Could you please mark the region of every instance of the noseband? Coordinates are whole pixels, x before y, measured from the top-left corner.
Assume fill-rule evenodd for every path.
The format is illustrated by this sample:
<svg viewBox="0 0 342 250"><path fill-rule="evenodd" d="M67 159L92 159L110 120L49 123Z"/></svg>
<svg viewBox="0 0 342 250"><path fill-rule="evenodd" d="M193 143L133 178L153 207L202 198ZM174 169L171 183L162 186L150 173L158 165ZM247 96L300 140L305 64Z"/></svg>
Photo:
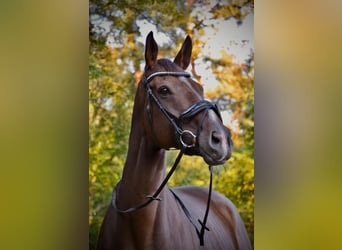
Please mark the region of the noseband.
<svg viewBox="0 0 342 250"><path fill-rule="evenodd" d="M149 118L149 122L152 129L152 133L154 133L151 110L150 100L152 99L159 109L164 115L172 126L174 128L178 144L186 148L196 147L197 142L197 137L199 137L200 130L205 117L209 109L213 109L218 116L222 121L220 113L216 104L213 103L206 100L201 100L191 105L186 109L177 117L167 110L153 93L149 83L153 78L157 76L161 76L190 77L190 74L186 72L155 72L148 76L148 77L144 74L142 78L142 83L145 87L148 99L148 103L146 107L146 110ZM196 136L191 130L183 130L182 127L184 120L189 119L193 117L203 111L204 111L196 132ZM192 138L191 144L187 144L184 140L184 135L190 135ZM153 136L156 144L158 144L154 135Z"/></svg>
<svg viewBox="0 0 342 250"><path fill-rule="evenodd" d="M167 110L153 93L149 83L155 76L161 76L190 77L190 74L186 72L155 72L148 76L148 77L144 74L142 78L142 82L146 90L148 101L146 108L155 143L158 144L154 133L150 102L151 98L173 127L175 131L176 137L181 149L172 167L163 181L153 195L146 195L147 201L137 206L129 208L125 210L119 209L116 204L116 198L112 200L112 205L115 210L121 213L132 213L145 207L153 201L162 201L158 196L165 186L175 170L183 155L186 148L192 148L199 144L197 139L199 136L204 119L210 109L214 110L222 122L222 119L219 111L217 105L205 100L201 100L191 105L186 109L177 117ZM205 230L210 231L206 226L210 205L212 189L212 166L209 166L210 176L209 188L207 205L204 217L202 221L197 219L201 226L199 230L189 211L185 206L183 202L175 192L169 189L183 210L190 222L194 227L199 238L201 247L204 245L204 236ZM196 136L191 130L183 130L182 127L184 120L192 118L202 111L204 111L197 127ZM187 144L184 140L184 135L189 135L193 138L191 144Z"/></svg>

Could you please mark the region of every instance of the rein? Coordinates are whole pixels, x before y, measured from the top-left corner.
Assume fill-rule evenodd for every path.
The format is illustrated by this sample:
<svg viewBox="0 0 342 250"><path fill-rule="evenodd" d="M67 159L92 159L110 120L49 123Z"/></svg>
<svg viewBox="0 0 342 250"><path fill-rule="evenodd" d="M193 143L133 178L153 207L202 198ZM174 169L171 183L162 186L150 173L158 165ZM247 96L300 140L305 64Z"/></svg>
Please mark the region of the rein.
<svg viewBox="0 0 342 250"><path fill-rule="evenodd" d="M154 141L158 145L154 132L151 110L150 99L154 102L173 127L175 129L176 137L180 146L180 151L172 167L163 181L153 195L147 195L146 197L148 200L141 204L124 210L118 208L113 194L112 205L115 210L121 213L129 213L134 212L143 208L150 204L153 201L162 201L158 196L165 186L177 167L186 149L194 147L198 144L197 137L199 137L201 128L205 117L209 109L213 109L218 116L222 120L218 107L214 104L206 100L201 100L198 102L191 105L181 113L178 118L167 110L153 93L149 83L155 76L161 76L190 77L190 74L186 72L155 72L148 76L148 77L144 74L142 78L142 83L145 87L147 96L149 101L146 107L146 111L148 115L150 124L153 134ZM212 189L212 166L209 166L210 176L210 180L208 197L206 209L204 217L202 221L197 219L201 226L200 231L193 220L189 211L185 206L181 199L170 189L169 189L183 210L185 214L195 229L200 241L200 245L204 246L204 236L205 230L210 231L206 226L210 206ZM181 126L184 120L193 117L202 111L204 110L197 128L196 135L189 130L183 130ZM191 145L185 142L183 136L189 134L192 138Z"/></svg>
<svg viewBox="0 0 342 250"><path fill-rule="evenodd" d="M117 207L116 203L116 199L112 199L112 205L118 212L123 213L129 213L134 212L141 209L145 207L150 203L155 200L160 201L162 201L162 199L158 197L158 196L167 183L170 178L175 170L182 157L184 153L184 149L186 148L182 148L177 157L174 163L174 164L161 184L158 189L157 189L153 195L147 195L145 196L148 200L145 202L137 206L129 208L125 210L122 210Z"/></svg>

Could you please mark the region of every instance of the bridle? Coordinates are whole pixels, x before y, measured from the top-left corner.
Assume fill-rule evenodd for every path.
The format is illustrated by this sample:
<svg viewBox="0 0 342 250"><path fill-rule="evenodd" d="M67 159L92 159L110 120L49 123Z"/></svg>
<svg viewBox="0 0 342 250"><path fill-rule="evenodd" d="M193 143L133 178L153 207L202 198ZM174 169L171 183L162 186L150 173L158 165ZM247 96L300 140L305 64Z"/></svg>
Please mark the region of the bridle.
<svg viewBox="0 0 342 250"><path fill-rule="evenodd" d="M148 102L146 108L152 133L154 133L150 101L151 100L156 104L159 109L164 115L173 127L176 135L177 141L180 147L190 148L196 146L202 124L204 120L205 116L209 109L213 109L220 119L222 120L220 113L216 104L213 103L206 100L201 100L191 105L186 109L177 117L168 111L162 104L159 100L153 93L149 83L154 77L159 76L163 76L190 77L190 74L186 72L170 72L165 71L161 72L156 72L146 77L145 73L142 78L142 83L146 90L147 98ZM188 130L183 130L182 125L185 120L193 117L202 111L204 111L201 119L198 125L196 135L192 131ZM186 135L190 135L192 138L192 143L188 144L185 142L183 136ZM153 134L154 141L158 145L155 135Z"/></svg>
<svg viewBox="0 0 342 250"><path fill-rule="evenodd" d="M196 147L199 144L197 138L199 137L201 128L206 115L210 109L214 110L222 122L222 119L220 113L216 104L206 100L201 100L191 105L187 108L177 117L167 110L153 93L149 83L154 77L159 76L190 77L190 74L186 72L171 72L163 71L161 72L156 72L149 75L148 77L144 74L142 78L142 83L144 86L146 91L147 99L146 111L148 116L150 125L156 145L158 145L158 143L154 133L153 123L151 111L151 99L167 119L174 129L179 147L180 151L172 167L163 181L153 195L147 195L146 197L148 200L140 205L123 210L118 208L116 204L116 199L113 192L112 206L120 213L132 213L145 207L153 201L162 201L158 196L163 189L174 172L185 152L186 148ZM200 241L200 245L204 246L204 234L205 230L209 230L206 226L207 219L209 211L212 191L212 166L209 166L210 175L210 179L208 196L207 205L204 217L202 221L197 219L201 226L200 231L197 227L189 211L185 206L181 199L170 189L169 189L183 210L185 214L195 229ZM183 130L182 127L184 120L189 119L203 111L199 124L198 123L196 134L189 130ZM192 137L191 144L187 144L184 140L184 135L189 135Z"/></svg>

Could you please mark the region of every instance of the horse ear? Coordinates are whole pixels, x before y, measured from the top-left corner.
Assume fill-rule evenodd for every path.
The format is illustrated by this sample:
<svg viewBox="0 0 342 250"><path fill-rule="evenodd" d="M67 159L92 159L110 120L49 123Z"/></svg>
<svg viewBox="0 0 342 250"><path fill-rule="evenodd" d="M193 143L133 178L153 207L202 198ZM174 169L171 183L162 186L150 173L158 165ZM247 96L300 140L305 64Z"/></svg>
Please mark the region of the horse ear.
<svg viewBox="0 0 342 250"><path fill-rule="evenodd" d="M185 40L180 50L174 60L175 65L176 64L185 70L188 66L190 62L191 58L192 50L192 41L189 35L188 35Z"/></svg>
<svg viewBox="0 0 342 250"><path fill-rule="evenodd" d="M153 37L153 32L151 31L148 35L146 39L145 52L145 58L146 66L147 68L151 68L156 62L157 57L158 53L158 46L156 42Z"/></svg>

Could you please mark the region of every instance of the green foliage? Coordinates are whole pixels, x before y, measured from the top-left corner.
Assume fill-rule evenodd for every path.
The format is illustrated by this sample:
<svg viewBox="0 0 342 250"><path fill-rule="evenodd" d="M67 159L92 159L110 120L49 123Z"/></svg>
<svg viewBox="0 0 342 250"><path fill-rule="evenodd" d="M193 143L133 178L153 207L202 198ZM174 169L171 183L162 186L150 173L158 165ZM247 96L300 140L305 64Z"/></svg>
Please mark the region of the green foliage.
<svg viewBox="0 0 342 250"><path fill-rule="evenodd" d="M120 177L126 154L129 132L131 111L133 106L134 86L134 80L131 75L124 73L116 63L117 55L112 50L105 48L100 52L89 56L89 216L91 244L95 244L93 240L97 239L98 230L104 214L108 205L109 198L113 188Z"/></svg>
<svg viewBox="0 0 342 250"><path fill-rule="evenodd" d="M222 109L231 110L239 128L233 132L233 139L235 146L233 157L222 167L215 167L214 184L214 189L226 195L237 207L243 219L253 242L254 224L254 162L253 158L254 154L254 57L244 64L234 64L230 55L223 53L219 60L210 58L200 58L201 50L205 43L202 39L206 25L204 21L206 17L200 13L204 11L210 12L214 19L235 17L240 22L247 15L246 7L253 5L253 1L232 1L228 4L218 4L208 9L206 5L200 2L192 1L166 1L162 3L153 0L143 1L138 0L124 1L116 1L90 0L89 44L89 226L90 249L95 249L99 229L105 212L110 202L112 190L121 176L123 166L126 158L132 111L136 85L142 74L142 66L144 62L144 46L137 41L140 31L137 25L137 20L145 20L154 25L170 38L171 42L160 47L160 54L164 56L173 57L177 52L185 34L190 34L193 39L192 72L195 77L199 79L195 69L194 60L210 61L211 69L220 83L217 88L207 94L208 98L218 100ZM208 187L209 173L206 165L200 157L184 157L174 175L169 182L169 186L191 185ZM168 155L168 170L173 163L176 152L171 150Z"/></svg>

